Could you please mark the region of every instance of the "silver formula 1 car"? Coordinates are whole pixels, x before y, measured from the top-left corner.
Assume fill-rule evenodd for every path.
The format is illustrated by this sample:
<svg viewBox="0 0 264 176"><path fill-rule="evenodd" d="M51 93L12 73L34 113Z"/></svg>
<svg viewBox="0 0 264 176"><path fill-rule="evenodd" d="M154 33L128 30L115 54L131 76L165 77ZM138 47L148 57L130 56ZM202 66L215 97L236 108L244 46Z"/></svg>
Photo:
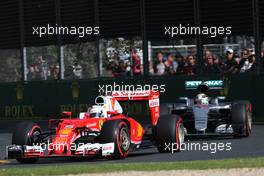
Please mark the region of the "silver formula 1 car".
<svg viewBox="0 0 264 176"><path fill-rule="evenodd" d="M192 98L184 97L180 97L181 103L173 103L168 106L170 114L175 114L182 117L186 135L188 137L223 136L247 137L251 134L252 124L252 106L250 102L245 100L241 101L228 102L224 102L225 97L209 97L207 94L209 89L220 88L219 84L215 85L207 84L211 82L196 81L192 81L194 82L191 89L197 88L198 93L196 97ZM224 84L221 81L217 83Z"/></svg>

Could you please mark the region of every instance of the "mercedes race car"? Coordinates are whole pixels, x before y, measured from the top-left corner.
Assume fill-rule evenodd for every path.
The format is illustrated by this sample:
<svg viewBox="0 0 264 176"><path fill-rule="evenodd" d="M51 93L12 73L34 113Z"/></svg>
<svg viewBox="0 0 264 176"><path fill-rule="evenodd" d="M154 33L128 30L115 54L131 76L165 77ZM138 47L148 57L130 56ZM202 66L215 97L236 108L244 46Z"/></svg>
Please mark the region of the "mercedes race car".
<svg viewBox="0 0 264 176"><path fill-rule="evenodd" d="M223 81L219 80L215 81L209 81L205 82L201 81L192 81L186 82L186 89L197 89L198 93L194 98L182 97L180 98L181 102L179 103L173 103L168 106L169 113L178 115L182 117L185 130L186 137L195 137L226 136L243 137L247 137L251 134L252 124L252 104L248 101L244 101L224 102L225 97L208 97L208 91L212 89L221 89L223 85Z"/></svg>
<svg viewBox="0 0 264 176"><path fill-rule="evenodd" d="M80 113L78 118L71 118L71 112L63 112L61 119L53 119L49 120L49 131L43 131L40 126L35 123L29 122L25 122L18 124L13 133L12 140L12 145L7 146L7 158L16 160L22 163L31 163L36 162L39 158L50 157L82 157L93 156L104 157L108 159L122 159L128 156L129 152L140 149L156 145L160 152L166 152L165 148L166 143L175 143L178 147L184 142L184 130L181 117L173 115L167 115L160 118L159 96L159 92L153 91L146 91L144 92L113 92L111 96L98 96L95 100L95 104L86 112ZM179 151L180 147L174 149Z"/></svg>

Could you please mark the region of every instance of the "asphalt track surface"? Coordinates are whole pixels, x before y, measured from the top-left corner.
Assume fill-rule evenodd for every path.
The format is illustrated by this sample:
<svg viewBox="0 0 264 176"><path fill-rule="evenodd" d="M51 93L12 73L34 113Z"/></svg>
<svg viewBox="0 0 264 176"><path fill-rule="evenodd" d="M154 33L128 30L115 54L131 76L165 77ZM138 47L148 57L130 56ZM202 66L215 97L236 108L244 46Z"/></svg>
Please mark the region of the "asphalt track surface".
<svg viewBox="0 0 264 176"><path fill-rule="evenodd" d="M240 138L236 139L230 138L199 139L193 139L188 141L185 146L190 146L191 143L200 145L200 148L205 147L204 149L208 148L208 150L204 151L192 147L192 149L187 149L183 151L175 153L159 153L155 147L139 150L141 151L130 153L127 159L121 160L109 160L97 158L86 158L82 159L66 158L49 158L41 159L35 164L20 164L14 160L5 160L5 151L6 145L11 144L12 132L16 122L0 122L0 168L7 167L25 167L34 165L35 166L59 165L74 164L95 164L118 163L148 162L164 162L181 161L200 160L219 159L232 158L251 157L255 157L264 156L264 142L263 138L264 134L264 125L254 125L253 128L252 135L247 138ZM215 146L220 144L221 145L225 144L224 150L216 150ZM227 150L226 144L231 146L231 150ZM39 122L41 126L47 122Z"/></svg>

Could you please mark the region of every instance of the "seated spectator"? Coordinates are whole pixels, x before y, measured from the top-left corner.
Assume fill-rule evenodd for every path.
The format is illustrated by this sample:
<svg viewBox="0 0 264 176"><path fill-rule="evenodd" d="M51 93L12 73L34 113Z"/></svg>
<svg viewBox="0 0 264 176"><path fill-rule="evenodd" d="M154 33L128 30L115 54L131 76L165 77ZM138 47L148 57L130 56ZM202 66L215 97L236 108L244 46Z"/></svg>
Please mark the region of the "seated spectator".
<svg viewBox="0 0 264 176"><path fill-rule="evenodd" d="M149 63L149 73L150 75L154 75L154 64L152 60L150 60Z"/></svg>
<svg viewBox="0 0 264 176"><path fill-rule="evenodd" d="M241 54L242 61L244 59L246 59L250 56L250 52L248 48L247 48L243 50Z"/></svg>
<svg viewBox="0 0 264 176"><path fill-rule="evenodd" d="M178 66L177 67L177 73L179 74L183 73L183 71L185 64L184 57L180 55L177 55L176 57L176 61Z"/></svg>
<svg viewBox="0 0 264 176"><path fill-rule="evenodd" d="M121 60L120 59L118 68L119 76L128 76L127 67L127 66L124 60Z"/></svg>
<svg viewBox="0 0 264 176"><path fill-rule="evenodd" d="M65 67L64 76L66 79L73 79L74 75L73 74L73 67L70 65L69 65Z"/></svg>
<svg viewBox="0 0 264 176"><path fill-rule="evenodd" d="M165 61L165 74L170 75L176 74L178 66L178 64L174 59L174 57L172 53L171 52L168 56L167 61Z"/></svg>
<svg viewBox="0 0 264 176"><path fill-rule="evenodd" d="M224 74L234 74L239 72L239 66L235 60L234 57L234 51L232 49L228 49L226 53L226 59L224 67Z"/></svg>
<svg viewBox="0 0 264 176"><path fill-rule="evenodd" d="M137 50L135 49L133 49L131 57L132 57L132 71L134 76L139 75L141 75L141 60L138 54L137 55Z"/></svg>
<svg viewBox="0 0 264 176"><path fill-rule="evenodd" d="M196 68L195 60L193 55L188 55L186 59L187 63L183 70L183 73L186 75L195 75L197 73Z"/></svg>
<svg viewBox="0 0 264 176"><path fill-rule="evenodd" d="M74 79L82 79L83 74L81 73L83 73L83 69L81 65L77 62L76 61L73 65L73 73Z"/></svg>
<svg viewBox="0 0 264 176"><path fill-rule="evenodd" d="M248 72L254 72L256 69L256 60L254 55L249 56L245 61L244 59L244 61L240 71L241 73Z"/></svg>
<svg viewBox="0 0 264 176"><path fill-rule="evenodd" d="M222 73L223 71L224 65L221 59L218 55L216 55L212 58L214 58L214 63L216 67L217 65L218 70L219 68L219 73Z"/></svg>
<svg viewBox="0 0 264 176"><path fill-rule="evenodd" d="M261 62L260 60L261 68L262 73L264 70L264 50L262 50L261 53Z"/></svg>
<svg viewBox="0 0 264 176"><path fill-rule="evenodd" d="M164 75L165 73L165 65L163 61L164 57L163 59L163 54L160 52L157 53L157 58L155 62L154 63L154 74L157 75Z"/></svg>
<svg viewBox="0 0 264 176"><path fill-rule="evenodd" d="M212 52L208 49L207 48L204 52L204 59L206 60L207 57L212 56Z"/></svg>
<svg viewBox="0 0 264 176"><path fill-rule="evenodd" d="M117 60L112 60L114 61L111 61L108 67L112 70L112 75L115 77L121 76L119 74L119 64Z"/></svg>
<svg viewBox="0 0 264 176"><path fill-rule="evenodd" d="M250 57L250 53L249 48L248 50L247 48L243 50L241 54L241 59L239 63L240 67L241 68L244 64L245 61L248 60L249 55Z"/></svg>
<svg viewBox="0 0 264 176"><path fill-rule="evenodd" d="M49 74L49 79L59 79L59 65L56 63L54 63L50 65L49 67L48 76Z"/></svg>
<svg viewBox="0 0 264 176"><path fill-rule="evenodd" d="M208 55L208 57L206 59L206 63L205 63L203 68L202 69L203 73L206 74L219 74L220 72L220 68L218 64L219 62L219 57L216 62L215 60L214 62L214 59L212 55Z"/></svg>

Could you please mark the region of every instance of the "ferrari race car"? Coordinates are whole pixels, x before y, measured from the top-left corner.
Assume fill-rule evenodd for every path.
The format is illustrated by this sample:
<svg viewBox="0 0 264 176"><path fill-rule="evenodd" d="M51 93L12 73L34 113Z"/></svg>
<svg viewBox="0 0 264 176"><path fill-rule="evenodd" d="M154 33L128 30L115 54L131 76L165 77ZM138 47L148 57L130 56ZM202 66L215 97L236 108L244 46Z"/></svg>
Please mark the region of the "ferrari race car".
<svg viewBox="0 0 264 176"><path fill-rule="evenodd" d="M247 137L251 134L252 124L252 106L249 101L245 101L223 102L225 99L225 97L216 97L214 98L207 95L209 90L214 89L221 89L223 86L223 81L219 80L209 81L205 82L201 81L187 81L185 84L187 89L197 89L198 93L194 98L182 97L179 99L183 102L179 103L173 103L168 106L169 113L178 115L182 117L185 129L185 133L186 137L199 137L222 136Z"/></svg>
<svg viewBox="0 0 264 176"><path fill-rule="evenodd" d="M12 145L7 146L7 158L16 160L22 163L31 163L36 162L39 158L50 157L84 157L91 156L104 157L108 159L122 159L128 156L129 152L143 148L147 148L156 145L160 152L168 152L165 148L166 143L173 143L179 146L184 142L184 129L181 118L175 115L167 115L160 118L159 96L159 92L153 91L147 91L143 92L113 92L111 96L98 96L95 100L95 104L86 112L80 113L78 118L71 118L71 112L65 112L62 114L63 118L49 120L49 131L43 131L37 123L25 122L18 124L13 133L12 138ZM174 151L179 151L180 147L176 147Z"/></svg>

